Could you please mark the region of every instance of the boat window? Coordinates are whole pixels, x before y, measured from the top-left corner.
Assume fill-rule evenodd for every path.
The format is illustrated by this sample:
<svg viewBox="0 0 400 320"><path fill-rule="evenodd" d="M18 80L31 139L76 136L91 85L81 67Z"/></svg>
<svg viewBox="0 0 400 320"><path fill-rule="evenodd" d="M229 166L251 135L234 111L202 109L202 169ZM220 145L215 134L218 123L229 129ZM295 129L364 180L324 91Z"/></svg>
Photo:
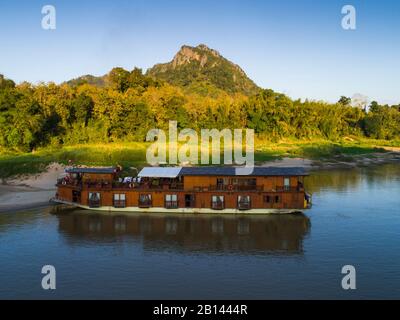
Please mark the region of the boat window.
<svg viewBox="0 0 400 320"><path fill-rule="evenodd" d="M126 195L124 194L114 194L113 197L113 203L114 207L122 208L126 206Z"/></svg>
<svg viewBox="0 0 400 320"><path fill-rule="evenodd" d="M218 195L213 195L211 198L212 201L211 204L212 209L224 209L224 196Z"/></svg>
<svg viewBox="0 0 400 320"><path fill-rule="evenodd" d="M213 195L215 196L212 196L212 202L217 203L223 203L224 201L224 196L217 195Z"/></svg>
<svg viewBox="0 0 400 320"><path fill-rule="evenodd" d="M88 197L88 203L89 207L100 207L101 203L100 198L100 193L98 192L89 192Z"/></svg>
<svg viewBox="0 0 400 320"><path fill-rule="evenodd" d="M248 195L244 196L238 196L238 202L243 203L249 203L250 201L250 196L246 196Z"/></svg>
<svg viewBox="0 0 400 320"><path fill-rule="evenodd" d="M96 192L89 192L89 199L92 201L96 201L100 200L100 193Z"/></svg>
<svg viewBox="0 0 400 320"><path fill-rule="evenodd" d="M177 195L175 194L168 194L164 197L166 197L165 200L168 201L177 201Z"/></svg>
<svg viewBox="0 0 400 320"><path fill-rule="evenodd" d="M177 195L175 194L166 194L165 197L165 207L168 209L173 208L177 208L178 206Z"/></svg>
<svg viewBox="0 0 400 320"><path fill-rule="evenodd" d="M273 202L271 200L271 196L270 195L266 195L265 197L264 195L264 202L269 203Z"/></svg>
<svg viewBox="0 0 400 320"><path fill-rule="evenodd" d="M246 209L250 209L251 205L250 204L250 196L246 195L239 195L238 198L238 202L237 204L239 209L243 210Z"/></svg>
<svg viewBox="0 0 400 320"><path fill-rule="evenodd" d="M284 180L284 187L285 189L289 189L290 187L290 179L289 177L285 177Z"/></svg>
<svg viewBox="0 0 400 320"><path fill-rule="evenodd" d="M124 201L126 199L126 195L124 194L114 194L114 200L120 201L118 200Z"/></svg>
<svg viewBox="0 0 400 320"><path fill-rule="evenodd" d="M151 194L141 194L139 198L140 201L142 202L151 201Z"/></svg>

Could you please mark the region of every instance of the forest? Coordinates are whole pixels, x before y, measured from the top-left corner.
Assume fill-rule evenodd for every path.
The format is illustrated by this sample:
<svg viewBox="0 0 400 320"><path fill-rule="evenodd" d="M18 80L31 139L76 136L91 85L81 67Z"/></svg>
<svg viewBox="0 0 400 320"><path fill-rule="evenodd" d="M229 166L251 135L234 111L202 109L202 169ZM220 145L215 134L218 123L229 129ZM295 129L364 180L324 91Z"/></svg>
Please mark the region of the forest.
<svg viewBox="0 0 400 320"><path fill-rule="evenodd" d="M354 106L350 98L340 96L337 103L332 104L321 101L302 100L293 100L287 96L269 89L260 89L255 94L230 93L223 90L215 90L204 83L201 90L189 90L143 74L142 70L137 68L130 71L115 67L107 76L107 83L103 85L96 85L83 80L70 83L57 84L53 83L42 83L35 85L25 82L18 84L0 74L0 151L30 152L40 148L65 146L79 144L119 142L140 142L145 140L147 131L153 128L167 129L169 120L177 120L179 129L188 128L199 130L203 128L253 128L257 137L272 141L278 141L283 138L300 139L314 139L321 138L333 141L349 136L389 140L400 138L400 105L382 105L374 101L364 107Z"/></svg>

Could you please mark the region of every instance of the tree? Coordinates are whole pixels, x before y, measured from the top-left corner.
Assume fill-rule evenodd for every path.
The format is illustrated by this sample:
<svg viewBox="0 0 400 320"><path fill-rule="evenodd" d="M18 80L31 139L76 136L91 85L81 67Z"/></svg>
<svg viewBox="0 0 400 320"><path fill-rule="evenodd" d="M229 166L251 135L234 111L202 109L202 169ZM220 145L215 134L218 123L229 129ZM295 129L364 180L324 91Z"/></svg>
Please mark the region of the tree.
<svg viewBox="0 0 400 320"><path fill-rule="evenodd" d="M340 104L345 106L350 105L352 101L351 98L345 96L341 96L341 97L338 102Z"/></svg>
<svg viewBox="0 0 400 320"><path fill-rule="evenodd" d="M0 74L0 90L6 89L9 88L14 88L15 86L15 85L14 81L13 81L9 79L4 78L4 75Z"/></svg>
<svg viewBox="0 0 400 320"><path fill-rule="evenodd" d="M112 88L120 92L124 92L129 88L129 84L130 72L122 68L118 67L116 67L111 70L108 76L111 84Z"/></svg>

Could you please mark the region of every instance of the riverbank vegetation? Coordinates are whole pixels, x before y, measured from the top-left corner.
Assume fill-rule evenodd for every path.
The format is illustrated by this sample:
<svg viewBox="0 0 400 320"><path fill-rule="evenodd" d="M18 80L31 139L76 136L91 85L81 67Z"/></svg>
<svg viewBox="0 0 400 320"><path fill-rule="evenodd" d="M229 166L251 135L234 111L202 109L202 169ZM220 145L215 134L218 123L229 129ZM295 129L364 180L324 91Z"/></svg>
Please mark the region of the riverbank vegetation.
<svg viewBox="0 0 400 320"><path fill-rule="evenodd" d="M52 162L67 164L71 162L76 165L107 166L121 165L125 168L135 167L139 168L146 165L146 150L149 144L142 142L130 142L122 143L112 142L106 143L71 145L60 147L50 147L40 148L32 152L17 152L3 151L0 155L0 177L5 178L17 175L37 173L42 171ZM354 157L362 155L368 157L376 153L386 153L385 148L400 146L400 141L394 141L348 138L334 142L324 139L316 140L297 140L283 139L278 142L273 142L257 139L255 149L255 159L258 164L266 161L277 160L286 157L297 157L320 161L335 159L339 161L352 161Z"/></svg>
<svg viewBox="0 0 400 320"><path fill-rule="evenodd" d="M69 145L118 142L144 142L147 131L153 128L167 129L169 120L177 120L179 130L187 127L197 130L205 128L252 128L260 139L277 142L283 139L302 140L324 139L334 142L351 135L361 138L392 140L400 138L400 106L380 105L373 101L367 110L350 104L352 100L341 98L339 103L333 104L317 101L307 101L293 100L285 95L269 90L260 90L257 94L250 96L221 92L215 97L186 92L182 89L143 75L139 68L129 72L120 68L114 68L108 76L109 84L103 87L83 83L71 86L67 84L57 85L53 83L34 85L27 83L16 85L10 80L0 78L0 148L18 152L31 152L39 148Z"/></svg>
<svg viewBox="0 0 400 320"><path fill-rule="evenodd" d="M115 68L106 76L104 84L97 85L84 80L61 84L45 83L35 85L25 82L18 85L0 75L0 176L40 171L47 164L54 161L65 163L71 159L77 164L100 165L112 165L119 164L133 166L144 163L146 146L145 139L148 130L153 128L168 129L169 120L177 120L179 130L186 128L198 130L206 128L253 128L256 135L256 160L261 161L287 156L291 157L324 158L376 152L380 146L398 146L400 139L400 105L387 106L372 102L369 106L354 105L349 98L343 97L335 104L318 101L294 100L283 94L267 89L248 95L239 92L233 93L222 90L195 90L176 86L143 74L141 70L136 68L130 72L120 68ZM211 88L208 83L196 83L204 89Z"/></svg>

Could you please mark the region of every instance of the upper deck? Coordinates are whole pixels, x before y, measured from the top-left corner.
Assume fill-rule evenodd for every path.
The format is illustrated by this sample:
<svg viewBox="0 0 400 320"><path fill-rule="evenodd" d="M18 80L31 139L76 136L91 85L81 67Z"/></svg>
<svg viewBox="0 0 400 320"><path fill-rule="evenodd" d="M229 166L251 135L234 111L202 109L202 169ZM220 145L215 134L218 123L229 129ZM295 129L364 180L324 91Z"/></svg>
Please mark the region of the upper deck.
<svg viewBox="0 0 400 320"><path fill-rule="evenodd" d="M118 168L109 167L107 168L71 168L66 170L68 175L58 181L58 185L69 186L80 190L84 189L95 190L132 190L130 189L160 191L164 190L183 191L252 191L256 192L265 191L301 191L303 188L303 178L308 174L302 167L255 167L252 173L246 175L238 173L235 167L146 167L142 169L136 177L123 177Z"/></svg>

